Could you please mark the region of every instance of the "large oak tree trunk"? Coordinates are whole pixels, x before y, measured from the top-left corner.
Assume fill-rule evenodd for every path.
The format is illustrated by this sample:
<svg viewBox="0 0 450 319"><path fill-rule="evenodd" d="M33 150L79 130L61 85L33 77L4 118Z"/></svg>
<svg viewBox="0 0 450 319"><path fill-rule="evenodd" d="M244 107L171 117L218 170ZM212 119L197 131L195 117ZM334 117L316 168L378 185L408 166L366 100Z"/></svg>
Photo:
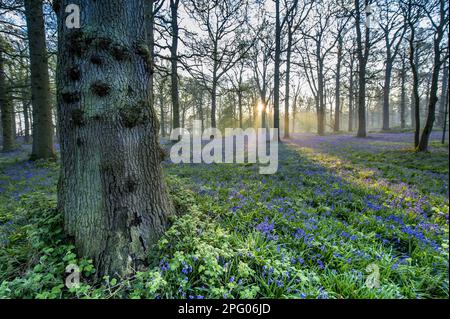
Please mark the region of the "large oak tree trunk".
<svg viewBox="0 0 450 319"><path fill-rule="evenodd" d="M50 99L48 64L48 60L46 47L45 28L43 14L43 0L25 0L25 11L27 24L29 43L30 61L32 102L33 108L33 142L31 160L40 159L47 159L55 157L53 142L53 132L52 109Z"/></svg>
<svg viewBox="0 0 450 319"><path fill-rule="evenodd" d="M145 265L151 247L163 234L168 224L168 216L175 211L168 197L161 166L162 152L158 140L158 120L150 99L150 89L152 56L147 44L144 0L114 1L103 1L63 0L58 11L58 34L59 38L57 76L58 121L61 147L61 173L58 188L58 206L63 214L66 233L74 238L79 254L94 260L98 275L128 275ZM81 16L81 29L68 29L65 24L64 8L70 3L80 4Z"/></svg>

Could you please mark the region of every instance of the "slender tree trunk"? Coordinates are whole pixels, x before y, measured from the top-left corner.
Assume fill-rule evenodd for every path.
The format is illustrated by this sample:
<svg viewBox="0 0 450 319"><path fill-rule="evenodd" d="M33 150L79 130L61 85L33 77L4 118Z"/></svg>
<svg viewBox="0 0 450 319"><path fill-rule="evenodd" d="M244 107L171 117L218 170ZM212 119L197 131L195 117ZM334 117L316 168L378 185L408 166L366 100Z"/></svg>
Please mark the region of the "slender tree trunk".
<svg viewBox="0 0 450 319"><path fill-rule="evenodd" d="M406 126L406 64L404 59L402 57L401 81L401 88L400 109L400 121L401 129L404 129Z"/></svg>
<svg viewBox="0 0 450 319"><path fill-rule="evenodd" d="M449 71L447 61L444 62L443 71L442 84L441 91L441 95L439 103L439 110L437 119L438 119L437 125L438 125L443 128L444 120L444 116L446 104L449 97L447 94L448 81Z"/></svg>
<svg viewBox="0 0 450 319"><path fill-rule="evenodd" d="M274 121L273 126L274 128L278 129L278 134L273 137L279 140L280 136L279 127L279 114L280 92L280 74L281 52L281 33L280 10L280 0L275 0L276 12L275 35L274 70L274 87L273 96L274 100L273 105L274 116L273 121Z"/></svg>
<svg viewBox="0 0 450 319"><path fill-rule="evenodd" d="M217 86L216 79L213 79L212 87L211 92L211 127L215 128L216 126L216 114L217 96Z"/></svg>
<svg viewBox="0 0 450 319"><path fill-rule="evenodd" d="M356 31L358 64L359 68L358 75L358 128L357 137L363 138L367 136L366 127L366 67L369 51L369 44L370 34L369 27L365 25L365 33L364 48L362 38L361 23L360 0L355 0ZM365 0L365 7L368 7L368 2L369 1Z"/></svg>
<svg viewBox="0 0 450 319"><path fill-rule="evenodd" d="M16 117L16 113L19 123L18 122L19 126L17 131L16 129L16 137L19 136L21 137L24 136L24 129L23 131L22 123L21 112L15 111L14 109L14 117Z"/></svg>
<svg viewBox="0 0 450 319"><path fill-rule="evenodd" d="M285 103L284 126L284 138L288 139L290 136L289 118L290 100L290 76L291 60L292 40L293 36L292 32L289 26L288 35L287 51L286 64L286 68L285 91Z"/></svg>
<svg viewBox="0 0 450 319"><path fill-rule="evenodd" d="M112 1L99 2L76 0L62 0L58 14L58 56L57 77L58 119L61 147L61 171L58 189L58 207L63 214L66 235L73 237L80 256L93 259L99 279L102 275L125 276L145 267L150 250L167 228L168 217L175 211L168 196L160 163L164 155L158 141L158 119L150 98L153 57L150 50L142 50L148 43L146 32L146 6L144 0ZM70 3L80 4L81 24L86 27L79 29L66 29L64 8ZM95 65L92 59L95 55Z"/></svg>
<svg viewBox="0 0 450 319"><path fill-rule="evenodd" d="M161 132L161 136L164 137L166 136L165 119L164 100L164 92L165 80L162 80L160 84L159 98L160 112L160 120Z"/></svg>
<svg viewBox="0 0 450 319"><path fill-rule="evenodd" d="M391 129L390 128L390 94L391 88L392 68L392 64L393 62L391 58L389 52L388 57L386 62L385 71L385 77L383 91L383 97L382 120L382 129L386 131Z"/></svg>
<svg viewBox="0 0 450 319"><path fill-rule="evenodd" d="M53 139L54 132L53 128L52 113L50 98L48 64L48 60L46 46L45 29L43 13L43 0L25 0L25 12L27 24L29 43L32 99L34 124L33 129L33 142L32 153L30 157L33 160L55 158Z"/></svg>
<svg viewBox="0 0 450 319"><path fill-rule="evenodd" d="M413 123L415 128L414 137L414 145L416 149L419 145L420 133L420 111L419 107L420 103L419 90L419 85L418 62L416 49L415 42L415 26L410 25L409 51L409 60L413 76L412 99L411 107L414 112L413 117Z"/></svg>
<svg viewBox="0 0 450 319"><path fill-rule="evenodd" d="M238 93L238 105L239 127L242 128L243 128L243 107L242 102L243 98L242 93L239 88Z"/></svg>
<svg viewBox="0 0 450 319"><path fill-rule="evenodd" d="M6 84L5 64L4 53L5 52L3 38L0 37L0 101L1 113L2 131L2 135L3 142L2 151L6 152L11 151L15 149L15 145L13 119L13 106L9 89Z"/></svg>
<svg viewBox="0 0 450 319"><path fill-rule="evenodd" d="M321 42L316 41L316 48L317 70L317 99L316 103L317 113L317 135L325 135L325 123L326 119L325 116L325 96L324 89L325 85L324 80L324 74L323 70L324 66L323 60L321 58Z"/></svg>
<svg viewBox="0 0 450 319"><path fill-rule="evenodd" d="M317 75L318 81L318 101L317 124L317 131L318 135L324 135L325 133L325 120L326 122L325 113L325 107L324 86L323 63L323 62L319 57L318 62L318 77ZM318 45L318 48L320 48L320 45Z"/></svg>
<svg viewBox="0 0 450 319"><path fill-rule="evenodd" d="M437 31L433 41L434 57L432 77L431 78L431 83L428 95L429 96L429 100L427 112L428 112L427 117L424 128L422 132L417 150L423 152L428 150L429 139L432 131L436 115L436 107L438 100L438 94L439 76L441 68L443 62L441 58L441 50L440 48L442 39L443 39L445 31L445 25L447 25L447 22L443 22L444 17L447 13L443 11L446 10L442 2L441 3L441 12L440 23Z"/></svg>
<svg viewBox="0 0 450 319"><path fill-rule="evenodd" d="M360 137L365 137L367 136L366 129L366 106L365 108L366 98L365 96L366 92L366 87L365 74L366 74L365 67L365 63L362 63L360 67L359 74L359 80L358 109L358 131L357 136Z"/></svg>
<svg viewBox="0 0 450 319"><path fill-rule="evenodd" d="M214 59L213 66L212 78L211 91L211 111L210 115L211 123L211 127L214 128L216 127L216 116L217 94L217 87L218 79L217 75L218 71L218 45L217 41L214 42L213 53L213 61Z"/></svg>
<svg viewBox="0 0 450 319"><path fill-rule="evenodd" d="M338 132L340 129L340 116L341 110L340 103L341 105L340 86L341 70L342 54L343 40L341 34L339 34L337 55L336 74L335 100L334 132Z"/></svg>
<svg viewBox="0 0 450 319"><path fill-rule="evenodd" d="M412 83L411 87L410 104L409 102L410 108L409 107L410 112L410 116L411 128L415 128L415 99L414 90L414 86Z"/></svg>
<svg viewBox="0 0 450 319"><path fill-rule="evenodd" d="M25 130L24 134L25 138L25 143L30 143L31 139L30 138L30 129L29 112L29 105L28 101L24 100L23 100L22 104L23 106L24 124Z"/></svg>
<svg viewBox="0 0 450 319"><path fill-rule="evenodd" d="M12 133L14 141L16 141L17 137L17 130L16 115L16 111L13 103L12 102L12 96L9 97L9 98L11 102L12 106L12 123L13 129Z"/></svg>
<svg viewBox="0 0 450 319"><path fill-rule="evenodd" d="M443 144L445 143L445 139L447 127L448 108L449 104L449 99L447 98L445 103L444 113L443 122L443 130L441 142ZM450 86L447 86L447 97L449 96L450 96Z"/></svg>
<svg viewBox="0 0 450 319"><path fill-rule="evenodd" d="M351 132L353 131L353 127L354 105L354 77L353 73L354 59L352 54L350 62L349 89L349 110L348 127L348 131Z"/></svg>
<svg viewBox="0 0 450 319"><path fill-rule="evenodd" d="M298 103L298 94L295 94L293 103L292 112L292 125L291 132L294 133L296 132L295 127L296 129L296 119Z"/></svg>
<svg viewBox="0 0 450 319"><path fill-rule="evenodd" d="M204 128L204 118L203 103L204 95L203 97L203 92L200 92L200 96L198 106L199 115L201 122L201 129L203 132Z"/></svg>
<svg viewBox="0 0 450 319"><path fill-rule="evenodd" d="M179 0L170 0L171 16L172 39L172 43L170 48L171 56L171 94L173 109L173 128L180 128L179 99L178 76L178 39L179 35L178 18L178 8Z"/></svg>
<svg viewBox="0 0 450 319"><path fill-rule="evenodd" d="M266 99L266 95L264 91L261 95L262 110L261 111L261 126L262 128L266 128L267 126L267 110Z"/></svg>

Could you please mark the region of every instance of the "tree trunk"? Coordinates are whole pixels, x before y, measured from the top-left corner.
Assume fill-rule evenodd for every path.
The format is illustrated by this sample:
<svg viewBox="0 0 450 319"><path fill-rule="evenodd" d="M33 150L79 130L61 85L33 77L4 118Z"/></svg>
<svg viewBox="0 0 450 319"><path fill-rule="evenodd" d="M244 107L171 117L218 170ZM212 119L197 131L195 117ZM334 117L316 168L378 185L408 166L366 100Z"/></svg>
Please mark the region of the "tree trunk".
<svg viewBox="0 0 450 319"><path fill-rule="evenodd" d="M447 95L448 80L449 72L447 61L444 62L443 71L442 84L441 91L441 95L439 103L438 123L436 124L443 128L443 126L445 118L444 116L446 104L449 97Z"/></svg>
<svg viewBox="0 0 450 319"><path fill-rule="evenodd" d="M243 128L243 107L242 103L243 95L242 97L242 92L239 88L238 93L238 105L239 127L242 128Z"/></svg>
<svg viewBox="0 0 450 319"><path fill-rule="evenodd" d="M359 67L358 76L358 128L357 137L363 138L367 136L366 129L366 108L365 104L366 100L366 66L368 58L369 50L369 45L370 33L369 28L366 24L365 29L365 33L364 48L363 44L361 28L361 21L360 2L359 0L355 0L356 33L357 43L358 67ZM368 2L369 1L365 0L365 7L368 7Z"/></svg>
<svg viewBox="0 0 450 319"><path fill-rule="evenodd" d="M273 127L279 130L274 138L279 140L280 136L279 127L279 110L280 96L279 98L280 92L280 74L281 52L281 40L280 5L280 0L275 0L276 10L276 16L275 39L274 66L274 86L273 97L274 99L273 106L274 115L273 122L274 120Z"/></svg>
<svg viewBox="0 0 450 319"><path fill-rule="evenodd" d="M179 0L170 0L171 16L172 42L170 49L171 55L171 94L173 109L173 128L179 128L180 126L179 96L178 79L178 69L177 65L178 61L178 38L179 34L178 19L178 8Z"/></svg>
<svg viewBox="0 0 450 319"><path fill-rule="evenodd" d="M415 109L414 105L415 101L414 88L414 84L412 84L411 87L410 104L409 102L410 108L409 107L410 112L410 116L411 128L415 128Z"/></svg>
<svg viewBox="0 0 450 319"><path fill-rule="evenodd" d="M2 135L3 142L2 151L6 152L11 151L15 149L15 142L13 128L13 106L11 98L10 93L6 85L5 63L4 54L5 50L4 45L3 38L0 37L0 101L1 113L2 131Z"/></svg>
<svg viewBox="0 0 450 319"><path fill-rule="evenodd" d="M291 130L293 134L294 133L296 132L295 127L296 129L296 120L297 110L298 98L298 94L297 92L294 96L294 98L292 110L292 126Z"/></svg>
<svg viewBox="0 0 450 319"><path fill-rule="evenodd" d="M404 58L402 58L401 80L401 88L400 109L400 121L401 129L407 128L406 127L406 64Z"/></svg>
<svg viewBox="0 0 450 319"><path fill-rule="evenodd" d="M382 121L382 129L386 131L390 129L390 90L392 74L392 66L393 60L392 62L391 58L389 53L388 56L386 63L385 72L385 77L383 91L383 107L382 112L383 116Z"/></svg>
<svg viewBox="0 0 450 319"><path fill-rule="evenodd" d="M442 11L446 10L441 2L441 7L440 23L433 41L434 56L433 69L431 80L431 83L428 95L429 97L428 110L427 118L425 124L419 143L417 150L421 152L428 151L429 140L433 127L436 115L436 106L438 101L438 97L437 95L438 91L439 79L440 70L443 62L441 58L441 51L440 47L445 31L445 25L447 25L447 22L443 22L445 14L447 14Z"/></svg>
<svg viewBox="0 0 450 319"><path fill-rule="evenodd" d="M24 128L25 132L24 133L25 139L25 143L30 143L31 139L30 138L30 129L29 112L29 105L28 101L24 100L23 100L22 104L23 106L24 124Z"/></svg>
<svg viewBox="0 0 450 319"><path fill-rule="evenodd" d="M284 126L284 138L288 139L290 136L289 118L290 98L290 75L291 57L292 43L292 39L293 35L291 30L291 26L289 26L288 35L287 51L286 64L286 68L285 91L285 103Z"/></svg>
<svg viewBox="0 0 450 319"><path fill-rule="evenodd" d="M354 61L353 54L350 58L350 62L349 89L349 108L348 127L348 131L351 132L353 131L353 126L354 106L354 78L353 71Z"/></svg>
<svg viewBox="0 0 450 319"><path fill-rule="evenodd" d="M334 128L334 132L338 132L340 129L340 115L341 111L340 106L341 103L340 88L341 66L343 41L341 34L339 34L338 46L337 55L336 74L336 78L335 99L335 107Z"/></svg>
<svg viewBox="0 0 450 319"><path fill-rule="evenodd" d="M414 111L412 123L413 123L415 128L414 137L414 145L416 149L419 145L420 133L420 109L419 84L418 63L417 54L415 44L415 27L410 25L410 32L411 32L409 40L409 60L413 76L412 101L411 106L413 111Z"/></svg>
<svg viewBox="0 0 450 319"><path fill-rule="evenodd" d="M217 81L213 76L213 80L211 92L211 127L214 128L216 127L216 113L217 95L217 85L216 81Z"/></svg>
<svg viewBox="0 0 450 319"><path fill-rule="evenodd" d="M161 132L161 136L164 137L166 136L165 119L165 117L164 112L165 114L164 105L164 88L165 82L163 79L160 84L159 100L160 108L160 120Z"/></svg>
<svg viewBox="0 0 450 319"><path fill-rule="evenodd" d="M442 145L443 144L445 143L445 139L447 127L447 119L448 113L449 99L447 98L445 102L444 114L443 123L443 131L441 141ZM447 86L447 97L450 96L450 86Z"/></svg>
<svg viewBox="0 0 450 319"><path fill-rule="evenodd" d="M318 135L324 135L325 133L325 117L324 86L323 63L322 59L318 59L318 72L317 76L318 82L318 97L317 120L317 131ZM318 44L318 53L320 49L320 44Z"/></svg>
<svg viewBox="0 0 450 319"><path fill-rule="evenodd" d="M30 159L34 160L39 159L44 159L55 158L55 154L53 142L54 130L53 132L52 111L50 97L48 63L46 45L45 28L43 14L43 0L25 0L25 11L29 42L31 81L31 86L34 124L33 127L33 144Z"/></svg>
<svg viewBox="0 0 450 319"><path fill-rule="evenodd" d="M168 196L160 163L163 157L158 140L158 120L150 98L153 57L150 50L143 50L148 44L146 33L146 6L144 0L114 1L103 2L63 0L58 13L58 55L57 78L58 120L61 148L61 171L58 189L58 206L64 217L65 233L73 237L80 256L93 259L99 278L103 275L126 276L143 267L146 263L150 248L163 234L168 224L168 217L175 211ZM82 29L66 29L64 18L66 4L75 3L80 5Z"/></svg>
<svg viewBox="0 0 450 319"><path fill-rule="evenodd" d="M201 122L201 129L203 132L204 128L204 120L203 103L203 92L200 92L200 96L198 104L198 109L199 115Z"/></svg>

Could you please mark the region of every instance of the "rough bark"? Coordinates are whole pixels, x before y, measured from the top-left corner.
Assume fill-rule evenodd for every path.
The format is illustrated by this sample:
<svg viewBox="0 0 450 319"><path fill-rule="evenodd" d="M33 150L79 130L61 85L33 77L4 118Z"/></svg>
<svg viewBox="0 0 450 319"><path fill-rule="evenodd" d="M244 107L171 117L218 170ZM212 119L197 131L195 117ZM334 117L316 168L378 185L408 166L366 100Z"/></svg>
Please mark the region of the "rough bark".
<svg viewBox="0 0 450 319"><path fill-rule="evenodd" d="M53 142L53 134L54 136L52 117L52 109L50 99L48 60L46 46L45 29L43 13L43 0L25 0L25 11L27 26L29 43L30 63L30 72L33 112L34 125L33 126L33 141L32 152L30 158L33 160L55 158L55 154Z"/></svg>
<svg viewBox="0 0 450 319"><path fill-rule="evenodd" d="M7 85L5 70L4 47L3 39L0 37L0 98L2 133L2 151L6 152L11 151L15 149L15 145L13 119L13 106L11 98L10 93L6 85Z"/></svg>
<svg viewBox="0 0 450 319"><path fill-rule="evenodd" d="M173 213L174 209L168 196L160 163L164 156L158 141L158 119L151 103L150 83L152 79L152 55L148 47L148 40L146 28L146 0L104 1L63 0L58 11L58 55L57 78L58 120L61 148L61 171L58 189L58 206L63 214L66 235L73 237L80 256L94 259L97 275L126 276L145 266L152 247L162 235L168 225L168 216ZM63 8L70 3L80 4L82 29L67 29L64 22L65 14Z"/></svg>
<svg viewBox="0 0 450 319"><path fill-rule="evenodd" d="M420 152L428 151L429 139L432 131L436 116L436 107L438 100L438 96L439 76L443 61L441 55L441 43L444 37L446 27L448 23L448 7L446 7L444 0L440 0L440 13L439 24L437 25L435 35L433 41L433 51L434 57L431 81L430 88L428 92L429 99L428 104L427 117L417 149Z"/></svg>

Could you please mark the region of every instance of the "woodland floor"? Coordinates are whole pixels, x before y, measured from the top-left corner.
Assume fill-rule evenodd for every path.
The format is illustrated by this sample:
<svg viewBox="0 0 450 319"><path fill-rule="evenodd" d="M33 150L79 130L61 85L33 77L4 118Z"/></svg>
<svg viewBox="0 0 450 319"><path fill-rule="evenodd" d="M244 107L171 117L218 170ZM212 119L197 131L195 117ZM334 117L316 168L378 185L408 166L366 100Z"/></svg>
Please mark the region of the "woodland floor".
<svg viewBox="0 0 450 319"><path fill-rule="evenodd" d="M26 161L30 146L22 146L18 151L0 155L0 297L43 298L348 298L448 298L449 275L448 270L449 249L448 144L440 145L437 131L432 137L430 152L422 154L412 152L412 133L377 133L364 140L349 135L317 136L310 134L294 134L291 140L280 146L278 174L272 175L258 175L258 166L251 164L164 164L171 194L183 216L172 219L172 225L149 258L150 268L130 279L104 278L102 283L93 284L91 279L94 271L91 261L78 258L72 245L62 235L61 217L55 209L58 163ZM65 289L64 285L65 267L72 263L79 265L83 274L82 283L78 288ZM368 287L366 283L377 276L378 271L380 287Z"/></svg>

